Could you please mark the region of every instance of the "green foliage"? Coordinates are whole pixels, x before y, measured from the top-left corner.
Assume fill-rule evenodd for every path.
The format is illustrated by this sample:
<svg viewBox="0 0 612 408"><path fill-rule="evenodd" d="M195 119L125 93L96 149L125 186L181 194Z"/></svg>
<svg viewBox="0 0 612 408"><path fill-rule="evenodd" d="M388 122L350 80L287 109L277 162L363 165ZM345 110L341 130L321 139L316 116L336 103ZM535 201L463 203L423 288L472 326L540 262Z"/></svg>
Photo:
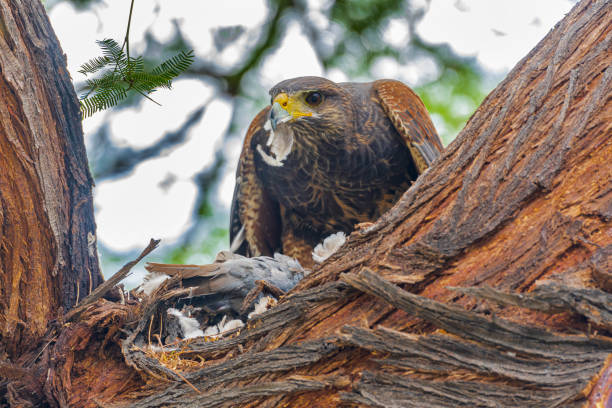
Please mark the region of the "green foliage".
<svg viewBox="0 0 612 408"><path fill-rule="evenodd" d="M94 73L108 65L113 61L106 56L102 56L93 59L88 62L81 65L81 68L78 72L85 75Z"/></svg>
<svg viewBox="0 0 612 408"><path fill-rule="evenodd" d="M480 78L477 74L468 70L455 70L451 68L446 68L444 73L435 81L426 84L418 88L417 91L431 115L438 115L443 122L437 124L443 127L438 130L445 146L449 144L463 127L476 108L482 101L486 94Z"/></svg>
<svg viewBox="0 0 612 408"><path fill-rule="evenodd" d="M404 0L338 0L333 3L331 14L331 19L340 23L351 33L359 35L379 25L386 20L386 18L402 11L404 4Z"/></svg>
<svg viewBox="0 0 612 408"><path fill-rule="evenodd" d="M97 77L88 79L82 89L84 93L81 97L80 105L83 118L93 115L97 111L104 110L116 105L128 96L128 92L132 91L142 95L152 100L148 95L160 87L170 89L173 80L190 66L194 59L193 51L181 51L176 55L164 61L150 71L145 71L143 57L131 58L114 39L106 39L97 42L101 49L103 55L90 60L82 65L79 72L85 75L101 74Z"/></svg>
<svg viewBox="0 0 612 408"><path fill-rule="evenodd" d="M420 86L417 91L431 115L438 115L444 127L438 131L443 141L444 145L448 145L462 128L475 110L481 103L489 90L483 80L483 73L474 59L460 57L453 53L448 45L431 45L423 42L420 38L416 37L412 42L413 46L427 53L437 62L440 72L438 79Z"/></svg>
<svg viewBox="0 0 612 408"><path fill-rule="evenodd" d="M203 255L207 257L212 262L218 252L226 247L229 240L229 234L228 229L224 226L215 226L207 233L205 237L200 240L198 244L188 244L179 246L173 249L171 253L165 258L165 262L182 264L192 262L190 259L194 254Z"/></svg>
<svg viewBox="0 0 612 408"><path fill-rule="evenodd" d="M404 13L405 0L336 0L329 10L329 19L338 25L343 29L342 41L337 43L332 51L321 56L323 67L328 68L338 68L345 72L352 79L366 80L369 76L369 70L375 60L380 57L388 56L398 60L400 52L387 44L381 39L381 34L388 23L388 18Z"/></svg>

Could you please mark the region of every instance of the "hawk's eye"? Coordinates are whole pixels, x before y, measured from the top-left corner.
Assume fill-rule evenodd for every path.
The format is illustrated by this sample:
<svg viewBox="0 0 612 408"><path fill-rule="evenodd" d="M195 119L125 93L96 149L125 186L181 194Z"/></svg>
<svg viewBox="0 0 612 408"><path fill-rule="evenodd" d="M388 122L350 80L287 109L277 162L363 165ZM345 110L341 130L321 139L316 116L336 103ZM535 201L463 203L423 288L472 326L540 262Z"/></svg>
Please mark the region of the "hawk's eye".
<svg viewBox="0 0 612 408"><path fill-rule="evenodd" d="M313 92L308 93L305 99L306 103L307 103L311 106L315 106L319 105L322 101L323 100L323 96L318 92L315 91Z"/></svg>

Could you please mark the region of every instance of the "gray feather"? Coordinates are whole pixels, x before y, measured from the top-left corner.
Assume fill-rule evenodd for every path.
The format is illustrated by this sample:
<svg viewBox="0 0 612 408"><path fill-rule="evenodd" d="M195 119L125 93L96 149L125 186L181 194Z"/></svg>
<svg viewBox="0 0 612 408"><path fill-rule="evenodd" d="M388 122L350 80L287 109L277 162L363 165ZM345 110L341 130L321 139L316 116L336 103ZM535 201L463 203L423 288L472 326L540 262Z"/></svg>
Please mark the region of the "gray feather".
<svg viewBox="0 0 612 408"><path fill-rule="evenodd" d="M216 263L205 265L182 265L149 263L144 267L150 272L163 273L172 276L180 276L182 287L191 288L190 297L199 297L198 304L217 311L230 310L238 312L244 298L256 285L256 281L262 280L286 292L292 289L309 271L302 268L298 261L290 257L279 254L275 254L274 258L264 256L249 258L227 252L223 252L218 255Z"/></svg>

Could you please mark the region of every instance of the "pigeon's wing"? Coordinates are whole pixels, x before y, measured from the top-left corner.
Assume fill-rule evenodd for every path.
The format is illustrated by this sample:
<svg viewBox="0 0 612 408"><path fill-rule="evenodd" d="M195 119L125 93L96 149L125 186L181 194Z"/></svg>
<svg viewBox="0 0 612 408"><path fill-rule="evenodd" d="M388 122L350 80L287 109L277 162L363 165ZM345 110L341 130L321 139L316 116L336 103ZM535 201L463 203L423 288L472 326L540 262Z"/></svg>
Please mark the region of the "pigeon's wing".
<svg viewBox="0 0 612 408"><path fill-rule="evenodd" d="M420 174L442 153L443 147L427 111L421 99L408 87L399 81L391 80L380 80L374 82L373 86L380 104L398 132L403 137Z"/></svg>
<svg viewBox="0 0 612 408"><path fill-rule="evenodd" d="M182 282L182 286L193 288L191 295L197 296L231 292L244 287L246 280L239 274L233 274L225 267L223 263L216 263L204 265L187 265L173 264L147 263L144 268L153 273L162 273L171 276L180 276Z"/></svg>
<svg viewBox="0 0 612 408"><path fill-rule="evenodd" d="M183 265L177 264L147 263L144 267L151 273L162 273L172 277L177 276L181 279L181 286L193 288L191 295L193 296L240 292L245 294L255 286L257 281L261 280L275 286L284 291L290 290L307 273L295 259L277 254L272 258L264 256L251 258L239 257L232 257L227 260L204 265Z"/></svg>
<svg viewBox="0 0 612 408"><path fill-rule="evenodd" d="M255 167L253 145L252 141L257 136L262 136L260 132L266 132L264 125L268 117L269 106L260 112L251 123L245 138L237 170L236 183L232 203L230 218L230 251L247 256L254 256L265 255L272 256L274 252L280 249L281 223L279 206L267 193L257 175Z"/></svg>

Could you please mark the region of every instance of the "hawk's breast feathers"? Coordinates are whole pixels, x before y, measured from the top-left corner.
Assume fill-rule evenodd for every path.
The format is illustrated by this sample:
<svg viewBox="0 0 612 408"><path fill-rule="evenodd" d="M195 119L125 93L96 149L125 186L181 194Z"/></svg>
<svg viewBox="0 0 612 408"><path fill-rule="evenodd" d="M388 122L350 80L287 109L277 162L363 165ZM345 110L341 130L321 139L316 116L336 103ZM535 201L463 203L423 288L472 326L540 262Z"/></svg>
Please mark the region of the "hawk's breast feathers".
<svg viewBox="0 0 612 408"><path fill-rule="evenodd" d="M330 234L340 231L349 234L356 223L373 221L388 209L441 152L442 146L424 105L415 93L398 81L382 80L369 83L335 83L319 77L302 77L281 82L271 90L272 106L262 110L251 123L245 139L239 163L232 207L230 233L233 249L248 256L271 255L276 251L295 257L306 267L312 264L311 249Z"/></svg>

